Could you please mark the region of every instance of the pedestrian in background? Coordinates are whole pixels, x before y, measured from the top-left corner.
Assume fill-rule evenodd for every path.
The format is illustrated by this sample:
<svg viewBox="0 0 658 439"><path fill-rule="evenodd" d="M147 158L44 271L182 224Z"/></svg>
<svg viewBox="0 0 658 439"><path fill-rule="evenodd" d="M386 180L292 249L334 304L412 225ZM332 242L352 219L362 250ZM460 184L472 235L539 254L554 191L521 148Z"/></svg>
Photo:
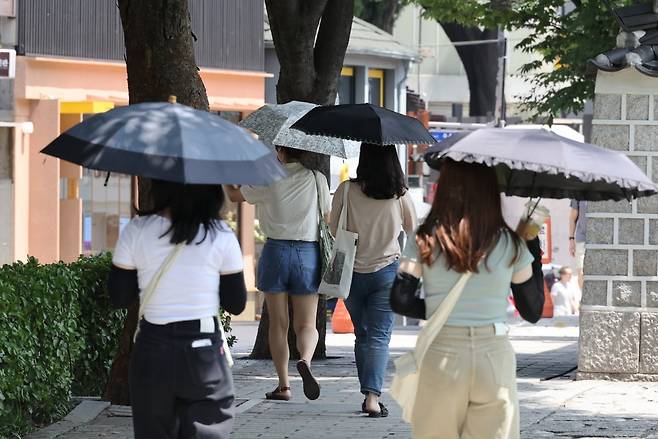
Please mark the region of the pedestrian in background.
<svg viewBox="0 0 658 439"><path fill-rule="evenodd" d="M402 230L413 234L417 222L415 209L404 181L404 176L395 147L362 143L356 178L341 183L334 194L332 207L331 230L335 236L338 227L339 213L343 208L343 194L349 184L347 203L347 230L359 234L352 281L349 295L345 302L355 329L355 356L361 393L366 396L361 409L372 417L384 417L388 415L388 409L379 401L389 356L389 344L395 318L389 303L389 294L398 267L401 250L397 239Z"/></svg>
<svg viewBox="0 0 658 439"><path fill-rule="evenodd" d="M570 204L569 231L569 251L571 256L575 258L579 287L582 293L584 282L584 265L587 223L587 202L583 201L571 200Z"/></svg>
<svg viewBox="0 0 658 439"><path fill-rule="evenodd" d="M242 313L246 300L242 255L235 233L218 217L224 202L224 193L219 185L189 185L153 180L150 191L153 210L141 213L125 226L116 245L108 286L111 302L118 307L128 307L140 296L140 319L130 367L130 390L135 439L170 438L228 439L232 428L234 409L234 394L232 376L225 357L217 315L220 307L233 314Z"/></svg>
<svg viewBox="0 0 658 439"><path fill-rule="evenodd" d="M506 224L503 218L498 183L494 169L483 165L446 160L441 167L438 190L427 219L420 227L415 239L409 239L403 255L400 271L412 276L399 276L396 283L422 277L425 292L426 314L429 319L462 276L468 272L472 274L447 320L419 365L418 387L411 420L413 437L417 439L491 438L510 439L519 437L519 410L516 389L516 363L515 354L507 336L507 298L511 283L516 296L519 288L528 289L527 294L543 295L533 278L532 261L541 258L539 253L533 257L522 238Z"/></svg>
<svg viewBox="0 0 658 439"><path fill-rule="evenodd" d="M563 316L576 314L578 311L578 305L572 288L570 284L572 276L572 272L570 268L565 266L560 268L559 272L559 280L552 285L550 293L553 303L553 316Z"/></svg>
<svg viewBox="0 0 658 439"><path fill-rule="evenodd" d="M297 369L302 378L304 393L308 399L315 400L320 396L320 385L311 372L311 362L318 340L316 319L321 268L318 225L318 204L327 221L330 207L330 198L327 180L322 173L309 170L300 163L304 150L276 146L277 155L289 173L287 177L267 187L243 186L239 188L229 186L225 187L230 199L235 202L245 201L256 206L258 218L263 231L267 238L259 260L257 272L257 288L265 294L265 301L269 315L268 341L279 382L274 390L266 393L266 398L274 400L288 400L292 397L288 369L289 353L288 342L289 315L288 310L288 300L292 301L293 315L293 326L301 359L297 362Z"/></svg>

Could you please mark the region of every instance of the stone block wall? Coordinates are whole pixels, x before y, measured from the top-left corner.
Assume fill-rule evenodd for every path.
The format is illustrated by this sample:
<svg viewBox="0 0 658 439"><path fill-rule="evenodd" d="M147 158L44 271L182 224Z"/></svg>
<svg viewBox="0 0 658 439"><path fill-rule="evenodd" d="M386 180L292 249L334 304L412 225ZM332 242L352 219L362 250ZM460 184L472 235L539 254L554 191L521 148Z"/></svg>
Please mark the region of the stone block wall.
<svg viewBox="0 0 658 439"><path fill-rule="evenodd" d="M658 196L631 201L589 203L587 215L588 221L585 267L585 283L581 306L580 329L579 379L647 380L658 381ZM618 73L599 72L597 79L592 138L592 143L608 148L624 152L654 181L658 181L658 80L629 69Z"/></svg>

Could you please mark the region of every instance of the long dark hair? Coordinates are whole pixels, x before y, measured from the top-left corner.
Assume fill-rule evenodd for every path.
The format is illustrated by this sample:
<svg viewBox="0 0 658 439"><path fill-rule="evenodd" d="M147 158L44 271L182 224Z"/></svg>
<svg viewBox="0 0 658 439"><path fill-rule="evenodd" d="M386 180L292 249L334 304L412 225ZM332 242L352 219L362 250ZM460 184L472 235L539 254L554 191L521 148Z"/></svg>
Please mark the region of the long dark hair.
<svg viewBox="0 0 658 439"><path fill-rule="evenodd" d="M360 148L359 164L357 168L357 177L351 181L358 184L365 195L374 199L384 199L399 198L405 194L407 187L405 183L404 176L399 160L395 146L391 145L382 146L363 142Z"/></svg>
<svg viewBox="0 0 658 439"><path fill-rule="evenodd" d="M153 208L145 211L138 210L139 216L157 214L167 210L171 221L171 226L161 237L171 234L169 241L173 244L184 243L189 244L193 243L202 225L204 234L200 240L195 243L199 244L204 241L210 232L212 238L220 226L219 215L224 203L224 193L222 187L218 185L189 185L158 180L151 180L150 197Z"/></svg>
<svg viewBox="0 0 658 439"><path fill-rule="evenodd" d="M424 223L419 227L416 238L419 248L422 262L430 266L434 262L437 250L446 257L447 268L462 273L467 271L478 272L477 266L484 255L489 253L497 243L501 233L506 230L512 238L515 248L515 254L509 264L513 264L519 256L522 243L521 239L506 223L503 217L496 173L493 168L480 164L460 162L446 159L440 169L437 192L430 211Z"/></svg>

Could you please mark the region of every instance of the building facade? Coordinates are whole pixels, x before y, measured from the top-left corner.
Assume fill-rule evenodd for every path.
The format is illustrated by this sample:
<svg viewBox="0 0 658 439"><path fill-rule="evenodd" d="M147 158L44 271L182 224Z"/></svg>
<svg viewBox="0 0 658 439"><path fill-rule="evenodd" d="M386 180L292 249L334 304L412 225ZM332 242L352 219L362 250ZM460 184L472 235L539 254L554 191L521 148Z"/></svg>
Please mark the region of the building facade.
<svg viewBox="0 0 658 439"><path fill-rule="evenodd" d="M15 7L0 9L0 43L3 48L16 50L15 79L0 78L0 238L0 264L35 257L44 263L75 260L79 256L113 248L122 225L129 220L131 212L131 179L127 176L112 176L104 187L105 175L41 154L40 150L62 132L88 116L128 103L128 95L124 57L123 32L116 2L104 0L67 1L17 0L9 3ZM233 120L239 120L244 112L251 112L265 103L265 80L263 42L263 6L260 0L197 0L190 3L192 28L197 38L195 45L196 58L207 92L211 109ZM253 254L253 231L245 227L241 233L247 261ZM253 211L245 206L240 218L253 217ZM248 282L254 284L252 272L247 274Z"/></svg>

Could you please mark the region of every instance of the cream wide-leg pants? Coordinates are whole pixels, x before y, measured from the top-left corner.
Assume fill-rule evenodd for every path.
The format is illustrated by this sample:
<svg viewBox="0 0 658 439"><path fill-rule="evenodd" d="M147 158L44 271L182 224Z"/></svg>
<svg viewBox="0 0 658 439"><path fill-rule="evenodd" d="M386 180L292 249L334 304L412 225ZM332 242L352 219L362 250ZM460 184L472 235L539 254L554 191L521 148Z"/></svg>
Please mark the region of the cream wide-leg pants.
<svg viewBox="0 0 658 439"><path fill-rule="evenodd" d="M493 324L481 327L467 327L445 326L431 346L420 366L418 390L412 418L413 439L517 439L519 435L519 411L516 386L516 361L515 354L507 336L496 335Z"/></svg>

